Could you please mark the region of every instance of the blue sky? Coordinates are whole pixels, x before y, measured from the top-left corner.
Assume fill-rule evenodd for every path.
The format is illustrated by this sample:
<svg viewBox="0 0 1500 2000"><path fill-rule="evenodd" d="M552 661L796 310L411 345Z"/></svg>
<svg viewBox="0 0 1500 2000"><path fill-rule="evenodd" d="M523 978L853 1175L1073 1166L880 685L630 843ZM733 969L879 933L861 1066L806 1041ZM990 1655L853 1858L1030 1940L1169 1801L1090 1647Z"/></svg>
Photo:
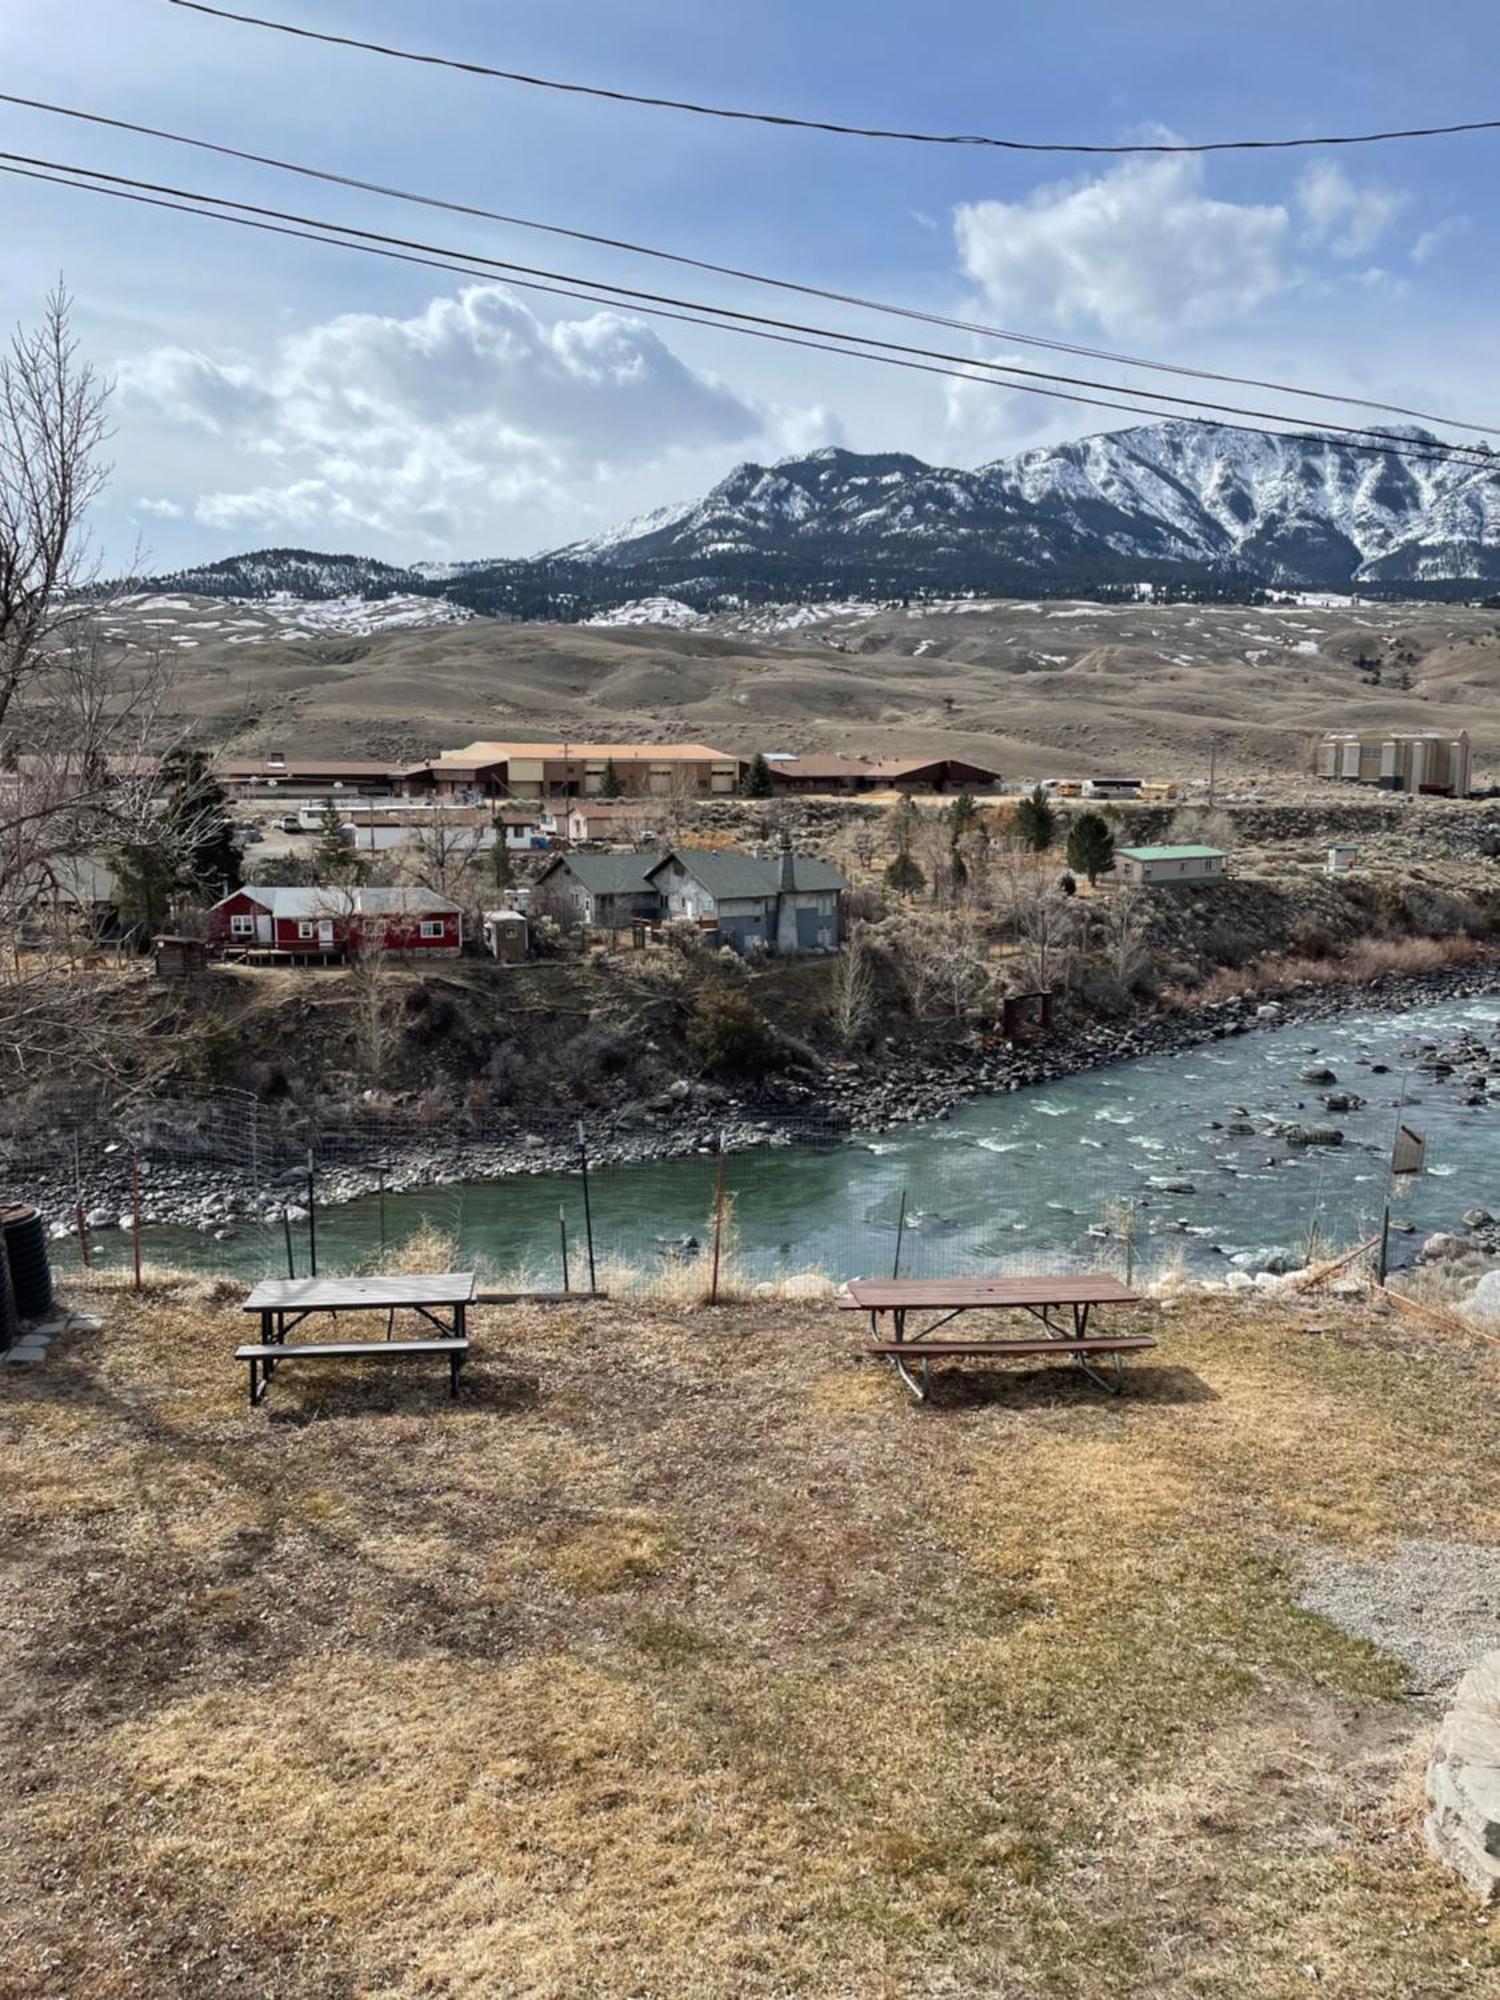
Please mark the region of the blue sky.
<svg viewBox="0 0 1500 2000"><path fill-rule="evenodd" d="M0 12L0 87L441 195L1017 328L1235 372L1297 380L1500 423L1493 391L1500 134L1338 151L1128 163L1023 157L783 133L522 90L216 23L152 0L6 0ZM110 561L126 562L140 543L156 568L270 543L361 550L399 559L530 553L703 490L733 465L834 442L966 465L1129 420L993 388L898 373L236 231L22 182L0 179L0 322L33 319L58 272L68 280L89 355L116 379L113 487L96 525ZM1494 116L1500 10L1482 0L1447 0L1420 17L1394 0L1265 0L1253 11L1178 0L891 4L891 0L699 0L561 0L496 8L476 0L266 0L265 11L299 23L619 87L868 123L1098 140L1349 129ZM0 106L3 146L668 291L684 286L665 266L388 202ZM755 308L764 297L722 279L693 278L701 297ZM815 316L889 333L889 324L822 307Z"/></svg>

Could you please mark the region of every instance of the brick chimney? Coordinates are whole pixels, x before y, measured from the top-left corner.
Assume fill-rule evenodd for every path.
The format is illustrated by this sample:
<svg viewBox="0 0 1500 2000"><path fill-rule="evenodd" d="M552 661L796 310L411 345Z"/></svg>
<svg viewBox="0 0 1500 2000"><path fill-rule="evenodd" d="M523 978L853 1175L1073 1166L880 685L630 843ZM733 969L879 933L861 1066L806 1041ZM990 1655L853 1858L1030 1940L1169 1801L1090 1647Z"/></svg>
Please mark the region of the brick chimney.
<svg viewBox="0 0 1500 2000"><path fill-rule="evenodd" d="M780 855L779 892L783 894L793 893L795 886L795 857L789 832L783 831L780 842Z"/></svg>

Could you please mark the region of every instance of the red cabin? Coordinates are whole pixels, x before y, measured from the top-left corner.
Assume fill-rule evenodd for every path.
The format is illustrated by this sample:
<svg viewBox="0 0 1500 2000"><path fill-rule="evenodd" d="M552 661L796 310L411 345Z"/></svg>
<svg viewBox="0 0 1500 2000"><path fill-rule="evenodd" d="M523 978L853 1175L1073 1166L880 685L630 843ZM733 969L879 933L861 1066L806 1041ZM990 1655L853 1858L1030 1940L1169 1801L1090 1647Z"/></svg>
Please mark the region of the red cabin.
<svg viewBox="0 0 1500 2000"><path fill-rule="evenodd" d="M245 887L214 905L209 914L210 939L217 947L306 958L346 957L375 941L386 952L406 956L457 956L463 945L461 905L420 887Z"/></svg>

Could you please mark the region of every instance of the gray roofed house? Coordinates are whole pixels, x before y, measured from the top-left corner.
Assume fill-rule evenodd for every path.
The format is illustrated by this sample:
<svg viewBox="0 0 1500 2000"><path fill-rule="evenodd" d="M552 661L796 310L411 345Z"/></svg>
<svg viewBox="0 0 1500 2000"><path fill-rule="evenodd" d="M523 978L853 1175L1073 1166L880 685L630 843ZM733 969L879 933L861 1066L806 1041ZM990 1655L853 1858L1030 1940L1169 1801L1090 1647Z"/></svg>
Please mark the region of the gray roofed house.
<svg viewBox="0 0 1500 2000"><path fill-rule="evenodd" d="M842 896L850 885L832 864L782 848L777 854L762 857L727 851L676 849L650 867L650 881L660 890L669 919L715 925L724 941L740 952L756 944L780 954L836 952L841 944Z"/></svg>
<svg viewBox="0 0 1500 2000"><path fill-rule="evenodd" d="M659 857L653 853L591 853L571 850L550 861L536 881L532 908L537 913L554 915L565 921L618 929L662 915L662 895L648 877Z"/></svg>

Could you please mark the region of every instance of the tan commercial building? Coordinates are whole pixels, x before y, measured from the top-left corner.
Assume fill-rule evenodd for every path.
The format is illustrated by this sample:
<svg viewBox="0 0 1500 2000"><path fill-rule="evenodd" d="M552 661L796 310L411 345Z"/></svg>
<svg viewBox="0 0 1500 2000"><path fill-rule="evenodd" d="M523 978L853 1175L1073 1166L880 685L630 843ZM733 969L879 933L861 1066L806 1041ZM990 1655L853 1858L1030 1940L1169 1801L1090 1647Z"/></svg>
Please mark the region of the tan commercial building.
<svg viewBox="0 0 1500 2000"><path fill-rule="evenodd" d="M408 793L466 797L505 797L524 801L604 797L610 769L623 797L723 796L736 792L743 772L742 760L702 745L581 744L480 741L406 770L402 782Z"/></svg>
<svg viewBox="0 0 1500 2000"><path fill-rule="evenodd" d="M1330 731L1319 740L1314 767L1319 777L1362 783L1393 791L1467 798L1472 788L1472 762L1470 740L1465 731L1453 736L1434 731L1377 731Z"/></svg>

